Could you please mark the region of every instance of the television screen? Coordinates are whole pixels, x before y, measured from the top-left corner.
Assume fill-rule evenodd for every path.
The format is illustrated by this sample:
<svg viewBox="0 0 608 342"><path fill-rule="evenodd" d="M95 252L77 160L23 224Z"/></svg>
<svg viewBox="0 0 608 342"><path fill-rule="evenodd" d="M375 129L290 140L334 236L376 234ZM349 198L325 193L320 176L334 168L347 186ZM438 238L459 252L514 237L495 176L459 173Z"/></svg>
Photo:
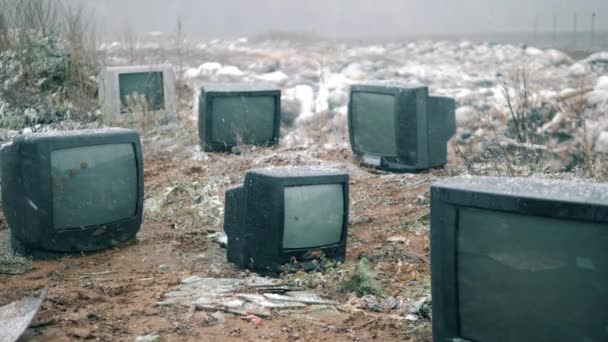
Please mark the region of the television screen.
<svg viewBox="0 0 608 342"><path fill-rule="evenodd" d="M351 113L353 142L357 150L374 155L391 156L397 156L396 121L396 103L395 96L386 94L367 92L353 92L351 102Z"/></svg>
<svg viewBox="0 0 608 342"><path fill-rule="evenodd" d="M275 86L263 84L223 83L221 84L208 84L200 88L200 92L196 96L195 100L198 107L198 118L199 140L202 148L209 152L230 152L234 146L245 145L272 146L277 144L279 139L281 107L281 89Z"/></svg>
<svg viewBox="0 0 608 342"><path fill-rule="evenodd" d="M238 143L253 144L262 143L273 139L275 124L275 96L243 96L218 96L213 98L211 106L212 110L211 124L212 140L230 146L237 145Z"/></svg>
<svg viewBox="0 0 608 342"><path fill-rule="evenodd" d="M608 226L604 224L548 218L467 208L461 208L459 212L456 254L458 274L457 286L458 290L460 331L463 337L475 341L605 341L608 337L608 313L605 309L608 304L608 261L606 250L608 243Z"/></svg>
<svg viewBox="0 0 608 342"><path fill-rule="evenodd" d="M56 150L51 152L51 175L53 182L52 202L53 206L53 223L55 229L66 229L93 226L111 223L133 217L136 211L138 198L138 183L135 151L132 144L108 144L87 146Z"/></svg>
<svg viewBox="0 0 608 342"><path fill-rule="evenodd" d="M323 185L293 186L285 188L285 206L283 244L283 249L293 249L317 247L340 243L343 228L344 206L343 186L339 184L325 184Z"/></svg>
<svg viewBox="0 0 608 342"><path fill-rule="evenodd" d="M132 107L138 108L143 107L145 110L156 111L164 109L164 95L163 72L136 72L134 73L125 73L119 74L119 93L121 104L121 113L129 112Z"/></svg>

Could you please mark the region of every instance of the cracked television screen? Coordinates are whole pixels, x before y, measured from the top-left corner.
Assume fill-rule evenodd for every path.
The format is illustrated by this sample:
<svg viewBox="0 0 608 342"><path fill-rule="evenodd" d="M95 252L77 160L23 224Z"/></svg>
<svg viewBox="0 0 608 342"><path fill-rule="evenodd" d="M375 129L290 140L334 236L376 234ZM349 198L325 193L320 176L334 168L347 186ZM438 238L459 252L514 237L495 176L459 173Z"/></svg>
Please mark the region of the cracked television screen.
<svg viewBox="0 0 608 342"><path fill-rule="evenodd" d="M105 144L56 150L51 152L51 172L53 188L52 194L53 212L53 224L55 229L60 230L101 225L116 222L133 217L136 211L138 196L138 181L135 151L132 144Z"/></svg>
<svg viewBox="0 0 608 342"><path fill-rule="evenodd" d="M344 192L342 184L324 184L322 185L295 186L285 187L285 208L283 242L283 249L294 249L321 247L339 243L341 238L344 214Z"/></svg>

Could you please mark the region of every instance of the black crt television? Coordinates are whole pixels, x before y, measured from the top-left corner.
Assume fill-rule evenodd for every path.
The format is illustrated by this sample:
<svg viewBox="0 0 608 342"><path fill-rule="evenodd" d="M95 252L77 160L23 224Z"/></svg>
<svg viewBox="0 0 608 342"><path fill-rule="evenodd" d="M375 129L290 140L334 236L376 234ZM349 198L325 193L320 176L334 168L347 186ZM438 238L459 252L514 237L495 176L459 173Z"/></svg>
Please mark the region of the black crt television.
<svg viewBox="0 0 608 342"><path fill-rule="evenodd" d="M133 130L111 128L103 129L27 134L16 137L12 143L3 146L0 152L2 183L1 187L3 210L10 227L13 247L21 253L40 258L51 258L67 254L94 251L121 244L133 240L141 225L143 202L143 167L142 150L139 134Z"/></svg>
<svg viewBox="0 0 608 342"><path fill-rule="evenodd" d="M431 187L431 247L433 315L433 331L434 341L512 342L517 341L570 341L591 342L608 341L608 242L608 185L536 179L477 177L456 177L437 182Z"/></svg>
<svg viewBox="0 0 608 342"><path fill-rule="evenodd" d="M449 97L429 96L427 86L411 86L398 83L376 82L367 84L351 85L348 109L349 138L355 159L363 165L394 172L414 172L445 165L447 161L447 142L455 132L455 101Z"/></svg>
<svg viewBox="0 0 608 342"><path fill-rule="evenodd" d="M281 95L281 89L274 86L259 84L211 84L201 88L198 100L198 118L199 138L201 146L205 151L226 152L241 144L250 145L270 146L278 144L280 131Z"/></svg>
<svg viewBox="0 0 608 342"><path fill-rule="evenodd" d="M341 262L345 259L349 205L349 178L347 174L336 169L310 166L312 167L279 167L251 170L246 173L244 184L226 191L224 228L228 238L228 246L227 257L229 261L243 267L258 271L274 273L287 270L299 269L307 270L326 261Z"/></svg>

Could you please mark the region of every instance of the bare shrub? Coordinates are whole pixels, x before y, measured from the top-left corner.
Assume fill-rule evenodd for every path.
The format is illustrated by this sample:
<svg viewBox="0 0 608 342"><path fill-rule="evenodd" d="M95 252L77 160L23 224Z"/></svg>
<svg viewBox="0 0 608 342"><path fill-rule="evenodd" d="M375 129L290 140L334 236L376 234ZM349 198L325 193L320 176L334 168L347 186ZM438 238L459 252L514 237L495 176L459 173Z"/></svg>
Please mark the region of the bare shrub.
<svg viewBox="0 0 608 342"><path fill-rule="evenodd" d="M586 104L585 95L589 90L583 82L578 90L566 95L541 101L534 91L530 75L522 68L511 76L499 78L506 103L506 110L504 114L481 112L479 123L486 135L469 137L466 142L455 139L455 151L471 174L490 174L514 176L525 176L549 171L558 172L582 171L584 176L600 180L606 177L604 170L604 157L593 152L593 142L596 132L590 132L586 122L585 114ZM497 127L496 122L504 122L503 114L507 117L506 127Z"/></svg>
<svg viewBox="0 0 608 342"><path fill-rule="evenodd" d="M98 73L100 63L99 56L96 51L97 40L93 14L88 12L81 6L76 7L65 7L63 15L64 26L63 33L65 44L65 49L69 57L69 63L63 88L66 99L74 104L80 111L80 116L76 119L83 119L85 115L97 106L96 96L97 88L97 83L90 77Z"/></svg>
<svg viewBox="0 0 608 342"><path fill-rule="evenodd" d="M592 89L586 86L584 79L577 90L571 93L558 98L557 106L564 115L564 120L572 124L577 131L578 138L577 141L579 148L579 157L582 161L578 167L583 173L585 177L592 178L601 181L608 181L608 171L605 166L608 158L605 154L594 152L594 141L599 133L598 129L600 130L606 127L596 127L594 132L591 127L588 127L585 115L586 101L585 97L586 93Z"/></svg>
<svg viewBox="0 0 608 342"><path fill-rule="evenodd" d="M185 37L184 26L182 18L178 17L176 21L175 31L174 36L174 48L177 55L178 61L178 66L176 82L177 98L180 99L182 98L182 88L184 87L183 76L183 70L184 47Z"/></svg>
<svg viewBox="0 0 608 342"><path fill-rule="evenodd" d="M474 144L481 146L480 151L474 152L456 139L455 146L457 154L463 161L469 172L473 174L489 174L515 176L525 176L545 171L546 167L547 148L544 144L546 140L542 127L544 122L554 112L546 103L541 103L532 88L533 82L529 73L521 67L511 75L505 76L499 74L499 80L506 105L506 113L482 111L479 116L480 127L488 134L484 136L472 138L468 145ZM498 121L502 123L506 120L506 128L496 126Z"/></svg>

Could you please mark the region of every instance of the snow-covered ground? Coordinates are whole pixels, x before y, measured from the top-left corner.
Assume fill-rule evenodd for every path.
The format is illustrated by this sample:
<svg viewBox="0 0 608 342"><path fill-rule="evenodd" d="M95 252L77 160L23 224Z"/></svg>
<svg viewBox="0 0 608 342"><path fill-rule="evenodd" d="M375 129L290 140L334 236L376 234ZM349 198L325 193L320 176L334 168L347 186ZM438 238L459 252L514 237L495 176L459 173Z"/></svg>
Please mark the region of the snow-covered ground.
<svg viewBox="0 0 608 342"><path fill-rule="evenodd" d="M587 96L590 116L595 118L608 111L608 88L606 79L599 78L608 72L608 52L596 53L583 60L575 61L565 53L557 50L543 50L532 47L486 43L477 44L469 42L431 41L398 42L379 45L367 45L330 41L308 42L270 41L253 41L244 38L236 40L215 40L207 42L184 42L181 50L183 62L181 77L193 90L206 82L262 82L275 84L283 88L283 108L296 117L296 128L287 132L287 141L305 143L306 137L297 130L298 124L308 122L321 113L327 113L334 131L344 131L349 84L374 80L395 80L408 83L421 83L429 86L431 93L455 98L458 105L458 122L462 124L475 119L479 111L492 109L505 110L506 103L500 81L515 74L518 69L524 69L529 78L530 87L537 99L543 101L584 88L595 88ZM153 63L168 62L177 66L178 55L173 44L157 37L149 37L149 41L139 43L132 49L117 42L104 43L100 48L108 55L108 64Z"/></svg>
<svg viewBox="0 0 608 342"><path fill-rule="evenodd" d="M284 109L297 112L298 121L307 120L327 110L337 125L345 121L348 88L350 84L372 80L394 80L428 85L431 93L454 97L458 104L459 123L465 121L478 111L507 105L501 89L500 77L507 77L523 67L529 76L531 88L540 99L549 99L585 87L592 87L597 83L596 90L588 94L590 106L604 112L608 111L606 82L598 79L608 71L608 52L597 53L582 61L575 61L561 51L501 44L440 41L423 41L370 45L351 44L342 42L302 42L268 41L253 42L246 39L184 43L182 78L193 88L204 82L263 82L276 84L283 89ZM145 62L176 62L175 48L155 41L137 43L138 56L128 56L129 48L117 42L106 43L99 47L107 53L109 64L129 64L135 58Z"/></svg>

